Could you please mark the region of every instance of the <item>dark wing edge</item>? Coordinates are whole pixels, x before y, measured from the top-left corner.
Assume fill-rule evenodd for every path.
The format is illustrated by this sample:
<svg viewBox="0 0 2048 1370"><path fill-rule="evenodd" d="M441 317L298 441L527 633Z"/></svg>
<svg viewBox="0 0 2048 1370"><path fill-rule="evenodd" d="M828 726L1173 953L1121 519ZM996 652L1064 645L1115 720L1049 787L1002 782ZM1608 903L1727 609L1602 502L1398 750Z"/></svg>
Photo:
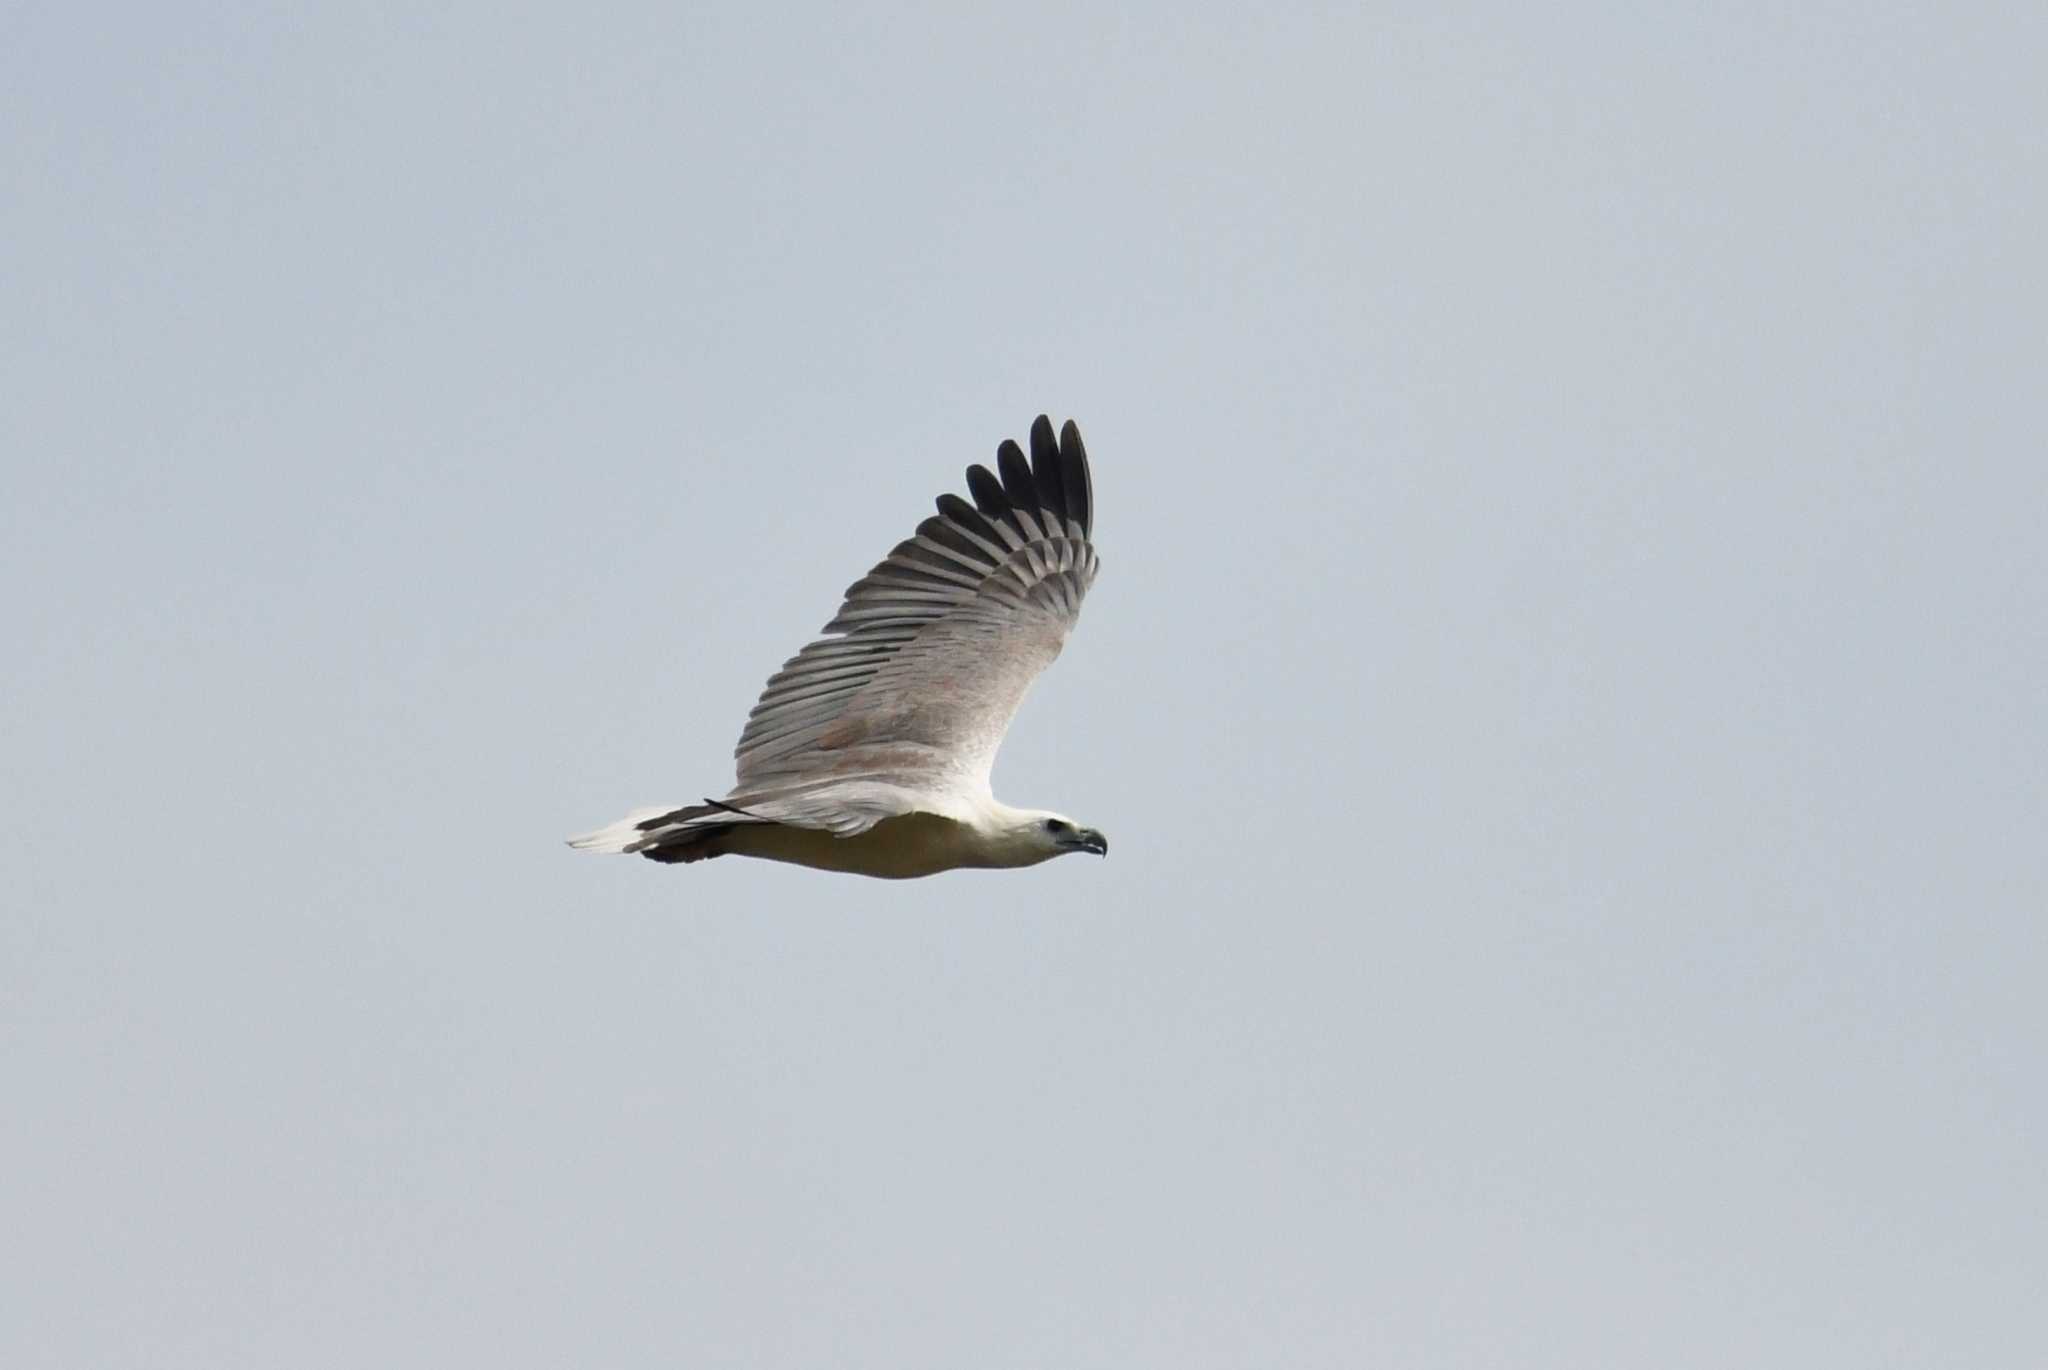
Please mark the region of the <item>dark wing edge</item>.
<svg viewBox="0 0 2048 1370"><path fill-rule="evenodd" d="M1020 554L1043 575L1052 567L1084 565L1091 580L1096 563L1092 545L1093 495L1088 460L1077 425L1069 419L1055 438L1050 418L1041 414L1031 426L1029 461L1015 441L1006 440L997 448L995 473L980 464L967 467L966 482L972 503L951 492L937 497L937 512L848 589L837 614L822 628L823 635L790 659L769 679L734 750L740 781L813 744L860 690L869 684L925 628L978 597L986 583Z"/></svg>

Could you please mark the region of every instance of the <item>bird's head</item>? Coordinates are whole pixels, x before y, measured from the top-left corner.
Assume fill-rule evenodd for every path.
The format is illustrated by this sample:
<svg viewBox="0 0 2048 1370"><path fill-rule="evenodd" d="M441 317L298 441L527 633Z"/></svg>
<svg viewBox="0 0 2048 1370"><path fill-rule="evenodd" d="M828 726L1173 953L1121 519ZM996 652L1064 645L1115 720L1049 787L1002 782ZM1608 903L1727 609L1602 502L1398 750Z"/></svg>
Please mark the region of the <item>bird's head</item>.
<svg viewBox="0 0 2048 1370"><path fill-rule="evenodd" d="M1017 836L1044 854L1037 859L1044 859L1073 852L1089 852L1099 855L1107 855L1107 840L1098 830L1084 827L1061 815L1048 812L1031 812L1019 815Z"/></svg>

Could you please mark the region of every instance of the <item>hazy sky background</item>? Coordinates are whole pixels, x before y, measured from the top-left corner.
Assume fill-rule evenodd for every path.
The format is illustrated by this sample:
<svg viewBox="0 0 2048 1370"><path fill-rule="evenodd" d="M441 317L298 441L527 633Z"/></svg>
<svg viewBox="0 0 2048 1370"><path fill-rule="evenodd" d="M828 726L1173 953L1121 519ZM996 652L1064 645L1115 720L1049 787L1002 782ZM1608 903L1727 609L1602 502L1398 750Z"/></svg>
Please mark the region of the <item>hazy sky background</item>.
<svg viewBox="0 0 2048 1370"><path fill-rule="evenodd" d="M2038 5L1386 8L946 8L11 5L0 11L0 607L7 645L0 825L0 1361L8 1366L2025 1367L2048 1365L2048 552L2048 12ZM1112 856L892 885L730 859L687 869L569 853L560 840L639 805L721 793L755 691L939 493L1042 410L1080 421L1095 460L1103 570L1077 633L1010 733L997 791L1104 828Z"/></svg>

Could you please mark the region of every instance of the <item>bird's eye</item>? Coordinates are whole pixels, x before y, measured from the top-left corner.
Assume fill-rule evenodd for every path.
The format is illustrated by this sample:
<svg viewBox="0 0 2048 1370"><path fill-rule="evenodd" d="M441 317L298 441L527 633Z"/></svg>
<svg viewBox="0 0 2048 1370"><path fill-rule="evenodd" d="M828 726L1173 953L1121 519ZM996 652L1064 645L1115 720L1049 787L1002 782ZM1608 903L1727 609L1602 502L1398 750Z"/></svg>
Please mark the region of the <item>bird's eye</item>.
<svg viewBox="0 0 2048 1370"><path fill-rule="evenodd" d="M1044 824L1045 831L1056 834L1066 830L1068 825L1063 821L1056 819L1047 819Z"/></svg>

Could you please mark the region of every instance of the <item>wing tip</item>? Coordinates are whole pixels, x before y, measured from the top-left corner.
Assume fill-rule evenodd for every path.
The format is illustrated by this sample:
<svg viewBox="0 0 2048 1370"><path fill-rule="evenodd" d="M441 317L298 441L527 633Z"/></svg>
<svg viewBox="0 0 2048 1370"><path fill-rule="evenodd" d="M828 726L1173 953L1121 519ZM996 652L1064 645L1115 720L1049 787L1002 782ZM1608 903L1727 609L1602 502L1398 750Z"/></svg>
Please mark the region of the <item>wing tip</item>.
<svg viewBox="0 0 2048 1370"><path fill-rule="evenodd" d="M1084 539L1092 536L1093 497L1091 471L1084 443L1076 421L1069 417L1062 426L1059 437L1058 452L1069 519L1081 528Z"/></svg>

